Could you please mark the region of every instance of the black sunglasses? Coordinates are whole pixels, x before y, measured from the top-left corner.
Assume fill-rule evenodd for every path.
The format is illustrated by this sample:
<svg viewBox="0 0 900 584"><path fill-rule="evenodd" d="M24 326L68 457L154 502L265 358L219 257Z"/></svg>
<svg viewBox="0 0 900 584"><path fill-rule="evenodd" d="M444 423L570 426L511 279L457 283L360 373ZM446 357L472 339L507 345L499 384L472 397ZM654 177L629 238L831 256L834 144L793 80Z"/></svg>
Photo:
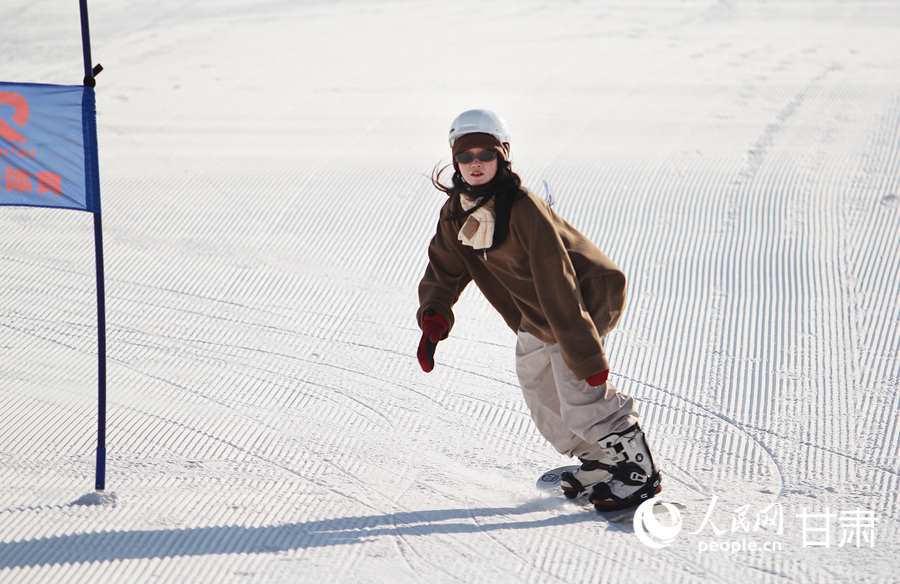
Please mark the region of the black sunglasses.
<svg viewBox="0 0 900 584"><path fill-rule="evenodd" d="M454 156L457 163L464 164L471 164L476 158L480 161L485 163L493 161L497 158L497 152L493 150L484 150L476 155L468 152L462 152Z"/></svg>

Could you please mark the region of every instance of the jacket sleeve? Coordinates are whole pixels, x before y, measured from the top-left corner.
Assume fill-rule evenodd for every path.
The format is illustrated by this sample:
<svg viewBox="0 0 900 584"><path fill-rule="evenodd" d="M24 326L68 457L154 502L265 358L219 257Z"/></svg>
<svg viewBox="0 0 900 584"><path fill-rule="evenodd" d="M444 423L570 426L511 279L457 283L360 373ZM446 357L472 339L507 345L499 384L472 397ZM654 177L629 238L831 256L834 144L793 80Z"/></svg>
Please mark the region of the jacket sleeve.
<svg viewBox="0 0 900 584"><path fill-rule="evenodd" d="M598 372L609 369L609 363L600 337L609 330L599 331L595 317L606 318L591 313L592 307L596 312L597 306L588 307L582 294L580 279L568 250L556 226L544 216L538 216L534 223L529 244L529 255L538 302L567 365L579 379L584 379ZM603 277L591 274L589 279L594 280ZM615 323L616 316L611 322L610 330Z"/></svg>
<svg viewBox="0 0 900 584"><path fill-rule="evenodd" d="M454 323L453 307L472 278L462 259L454 248L455 234L450 233L449 225L441 219L438 224L437 231L428 248L429 262L418 288L419 306L417 313L417 321L421 328L424 311L431 309L446 318L451 330ZM448 239L452 235L453 240Z"/></svg>

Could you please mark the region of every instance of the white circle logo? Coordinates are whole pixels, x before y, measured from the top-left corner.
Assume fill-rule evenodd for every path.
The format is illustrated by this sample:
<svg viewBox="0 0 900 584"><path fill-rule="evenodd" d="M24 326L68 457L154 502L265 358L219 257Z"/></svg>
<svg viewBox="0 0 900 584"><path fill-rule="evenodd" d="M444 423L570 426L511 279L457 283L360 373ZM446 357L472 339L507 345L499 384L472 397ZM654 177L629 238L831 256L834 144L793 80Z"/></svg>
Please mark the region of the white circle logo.
<svg viewBox="0 0 900 584"><path fill-rule="evenodd" d="M682 521L680 509L673 504L653 499L649 499L640 505L634 514L633 523L635 533L640 541L649 547L656 549L661 549L671 544L682 529ZM661 505L669 515L669 520L665 524L659 521L656 510L656 505Z"/></svg>

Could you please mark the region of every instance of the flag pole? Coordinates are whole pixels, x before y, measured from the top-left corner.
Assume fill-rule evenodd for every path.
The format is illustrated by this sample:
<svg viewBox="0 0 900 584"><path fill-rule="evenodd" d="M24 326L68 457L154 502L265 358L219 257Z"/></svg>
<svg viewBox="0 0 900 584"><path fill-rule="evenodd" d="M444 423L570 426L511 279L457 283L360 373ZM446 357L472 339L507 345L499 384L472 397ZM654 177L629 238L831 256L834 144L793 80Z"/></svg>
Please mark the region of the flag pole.
<svg viewBox="0 0 900 584"><path fill-rule="evenodd" d="M95 255L97 287L98 354L98 436L95 489L102 492L105 488L106 438L106 359L105 302L102 231L101 216L100 212L95 212L93 216L95 243Z"/></svg>
<svg viewBox="0 0 900 584"><path fill-rule="evenodd" d="M106 325L103 248L101 215L99 206L93 213L96 277L98 342L98 424L95 489L102 492L105 488L106 442ZM96 69L92 66L87 0L79 0L80 7L85 76L84 77L84 86L93 88L95 84L94 76L102 69L99 65Z"/></svg>

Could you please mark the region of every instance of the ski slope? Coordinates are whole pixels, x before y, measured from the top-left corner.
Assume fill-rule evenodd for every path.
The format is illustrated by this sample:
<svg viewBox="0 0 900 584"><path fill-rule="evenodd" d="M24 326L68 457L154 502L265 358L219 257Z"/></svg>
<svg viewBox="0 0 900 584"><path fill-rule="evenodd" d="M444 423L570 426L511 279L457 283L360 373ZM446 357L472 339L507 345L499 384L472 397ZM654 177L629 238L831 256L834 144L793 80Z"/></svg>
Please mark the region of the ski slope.
<svg viewBox="0 0 900 584"><path fill-rule="evenodd" d="M109 402L107 490L101 498L92 494L96 432L96 334L92 223L84 212L0 207L0 583L172 582L565 583L897 582L900 525L900 5L890 0L509 1L91 0L93 59L104 66L97 89L106 273ZM494 108L510 121L514 167L533 190L552 189L557 211L597 243L629 276L629 308L609 343L613 383L637 399L668 498L687 504L680 533L669 546L656 550L640 542L631 526L612 525L534 490L541 472L566 463L535 431L515 380L513 334L473 286L460 301L453 335L438 346L436 371L424 375L417 365L416 289L443 197L427 179L436 163L450 161L445 132L458 112L474 107ZM0 80L78 85L83 77L78 10L75 0L6 0L0 10Z"/></svg>

